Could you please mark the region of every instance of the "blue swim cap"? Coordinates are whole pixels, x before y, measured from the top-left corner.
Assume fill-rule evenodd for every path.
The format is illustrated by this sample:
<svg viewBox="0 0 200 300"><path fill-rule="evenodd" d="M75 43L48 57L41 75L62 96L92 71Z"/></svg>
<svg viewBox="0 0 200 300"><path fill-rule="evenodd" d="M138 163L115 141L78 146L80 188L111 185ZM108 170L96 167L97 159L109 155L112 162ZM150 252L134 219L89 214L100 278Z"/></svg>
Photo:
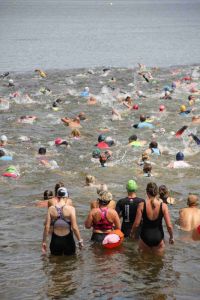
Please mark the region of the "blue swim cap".
<svg viewBox="0 0 200 300"><path fill-rule="evenodd" d="M170 86L165 86L164 89L164 91L169 91L170 93L171 89Z"/></svg>
<svg viewBox="0 0 200 300"><path fill-rule="evenodd" d="M184 160L184 154L182 152L178 152L176 155L176 159L177 161L181 161Z"/></svg>
<svg viewBox="0 0 200 300"><path fill-rule="evenodd" d="M98 138L98 142L106 141L104 140L106 139L105 135L100 134Z"/></svg>

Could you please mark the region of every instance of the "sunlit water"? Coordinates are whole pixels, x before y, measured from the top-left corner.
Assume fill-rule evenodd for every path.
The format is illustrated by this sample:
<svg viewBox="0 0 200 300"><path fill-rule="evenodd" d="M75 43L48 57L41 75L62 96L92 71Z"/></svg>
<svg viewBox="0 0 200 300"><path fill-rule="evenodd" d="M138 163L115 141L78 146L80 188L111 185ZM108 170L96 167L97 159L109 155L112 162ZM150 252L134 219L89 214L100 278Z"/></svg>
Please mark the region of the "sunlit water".
<svg viewBox="0 0 200 300"><path fill-rule="evenodd" d="M107 251L91 245L90 240L91 232L83 227L91 199L96 199L96 190L84 187L86 174L90 173L96 177L98 182L107 183L116 200L126 195L125 186L128 179L133 178L137 180L139 187L138 195L145 198L145 188L150 179L139 175L142 171L136 162L146 147L135 149L126 147L129 135L136 133L139 139L147 140L147 146L152 138L152 129L136 130L131 125L137 123L141 113L156 117L155 123L156 129L165 128L166 134L157 134L156 139L166 152L160 157L152 157L154 178L158 185L165 183L177 199L176 205L170 209L173 224L177 218L179 209L185 206L188 192L199 193L199 147L194 142L187 151L189 131L200 134L198 126L191 126L191 116L185 118L178 116L179 106L187 103L189 85L183 83L172 95L172 100L163 100L159 99L163 87L186 75L191 75L193 70L198 68L190 66L178 68L151 70L155 79L154 83L148 83L132 69L112 69L107 75L100 69L93 69L93 74L86 69L63 71L49 71L46 79L41 79L34 72L10 74L15 83L15 87L7 88L8 79L0 80L0 94L10 102L10 109L0 112L1 116L0 121L1 133L8 136L10 143L6 148L13 156L13 164L19 168L21 176L18 180L0 177L0 192L1 196L0 209L0 245L1 249L0 262L1 269L0 290L1 299L95 299L198 299L200 290L199 286L199 243L191 243L184 241L175 225L175 246L169 246L166 232L166 254L161 258L150 256L142 256L138 253L136 243L127 240L120 248L113 251ZM71 258L42 256L41 245L43 226L46 210L33 206L34 200L41 199L44 189L52 189L59 180L64 181L76 208L78 221L85 246L81 253L78 249L77 255ZM110 128L108 135L115 139L117 145L113 147L113 161L111 166L103 168L91 161L91 155L101 128ZM66 116L73 117L83 110L89 119L82 122L81 140L69 139L71 129L63 125L59 118ZM191 169L169 170L166 166L179 150L184 150L186 159L191 165ZM50 170L40 165L36 157L39 146L46 146L48 158L56 160L59 168ZM129 112L117 102L116 97L123 97L129 93L140 107L138 111L133 110ZM87 99L79 96L85 86L90 87L90 92L97 97L98 104L94 106L87 105ZM26 115L36 115L37 119L33 124L17 124L18 117ZM66 138L72 144L70 148L54 146L55 137ZM122 121L111 121L111 106L119 109L122 114ZM188 130L179 140L172 134L184 125L190 125ZM64 99L57 113L51 109L53 101L59 97ZM134 92L140 88L148 98L137 99ZM9 99L9 94L19 90L22 96L16 99ZM53 92L49 95L43 95L39 92L42 87L47 87ZM159 113L159 104L166 105L166 112ZM199 102L196 103L193 115L199 115ZM27 92L33 101L27 104L24 98ZM1 162L1 175L8 164L7 162ZM29 137L30 141L23 142L19 139L22 135ZM110 81L113 76L117 82ZM195 83L199 88L199 79ZM176 71L176 75L172 75L172 71Z"/></svg>

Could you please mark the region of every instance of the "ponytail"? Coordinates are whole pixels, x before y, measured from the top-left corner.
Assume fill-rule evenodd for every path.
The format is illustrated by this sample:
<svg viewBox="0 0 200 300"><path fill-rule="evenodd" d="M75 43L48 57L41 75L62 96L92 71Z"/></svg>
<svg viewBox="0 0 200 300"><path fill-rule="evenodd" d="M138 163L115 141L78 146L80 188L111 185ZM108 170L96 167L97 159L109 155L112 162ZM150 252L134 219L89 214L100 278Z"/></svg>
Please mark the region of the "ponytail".
<svg viewBox="0 0 200 300"><path fill-rule="evenodd" d="M158 188L156 184L156 183L151 182L147 184L146 191L148 196L151 196L151 199L150 200L152 209L156 209L154 208L156 207L154 202L155 198L158 194Z"/></svg>

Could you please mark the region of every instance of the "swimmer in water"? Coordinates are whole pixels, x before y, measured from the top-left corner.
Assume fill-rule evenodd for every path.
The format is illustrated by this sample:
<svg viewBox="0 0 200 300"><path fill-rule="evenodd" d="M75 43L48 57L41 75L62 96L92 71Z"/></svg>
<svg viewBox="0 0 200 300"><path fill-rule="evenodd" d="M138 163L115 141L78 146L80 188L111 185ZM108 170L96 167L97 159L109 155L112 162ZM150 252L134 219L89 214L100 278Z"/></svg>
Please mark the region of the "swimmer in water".
<svg viewBox="0 0 200 300"><path fill-rule="evenodd" d="M173 228L171 223L170 216L167 205L165 203L161 203L158 198L158 188L156 184L152 182L148 183L146 188L147 198L145 202L141 202L138 207L137 212L136 218L131 231L131 236L135 236L136 231L142 220L142 223L139 243L139 247L141 251L154 253L159 255L163 254L164 249L165 245L164 240L164 232L162 223L162 219L164 218L167 228L169 235L169 243L174 244L173 232Z"/></svg>
<svg viewBox="0 0 200 300"><path fill-rule="evenodd" d="M35 204L35 206L40 207L48 207L48 201L46 200L49 200L53 198L54 196L53 197L53 192L50 190L45 190L43 196L43 201L37 201Z"/></svg>
<svg viewBox="0 0 200 300"><path fill-rule="evenodd" d="M146 163L148 164L149 162L151 164L150 158L148 154L145 152L141 155L143 156L139 159L138 163L141 167L142 166Z"/></svg>
<svg viewBox="0 0 200 300"><path fill-rule="evenodd" d="M159 188L159 193L160 199L163 201L161 202L168 204L166 205L171 205L175 204L175 199L171 197L169 191L165 185L161 185Z"/></svg>
<svg viewBox="0 0 200 300"><path fill-rule="evenodd" d="M156 141L152 141L149 145L149 147L146 151L145 149L145 153L149 154L150 156L150 154L161 155L161 152L158 146L158 143Z"/></svg>
<svg viewBox="0 0 200 300"><path fill-rule="evenodd" d="M0 140L0 147L5 147L7 145L8 141L8 139L6 135L1 135Z"/></svg>
<svg viewBox="0 0 200 300"><path fill-rule="evenodd" d="M184 161L184 154L182 152L178 152L176 155L176 161L174 161L170 162L167 166L169 168L186 168L190 167L190 163L189 165L188 163Z"/></svg>
<svg viewBox="0 0 200 300"><path fill-rule="evenodd" d="M93 105L97 104L97 102L96 98L91 96L87 102L88 105Z"/></svg>
<svg viewBox="0 0 200 300"><path fill-rule="evenodd" d="M96 187L96 183L95 185L96 180L94 176L88 174L87 176L86 174L85 182L85 186L90 187Z"/></svg>
<svg viewBox="0 0 200 300"><path fill-rule="evenodd" d="M68 126L72 128L78 128L82 127L80 123L80 119L79 117L75 117L74 119L65 118L61 118L61 121Z"/></svg>
<svg viewBox="0 0 200 300"><path fill-rule="evenodd" d="M81 136L81 134L79 130L77 129L73 129L71 132L70 137L75 139L79 139Z"/></svg>
<svg viewBox="0 0 200 300"><path fill-rule="evenodd" d="M138 124L134 124L133 127L136 128L149 128L153 129L154 127L154 125L148 122L147 123L147 119L144 115L140 115L140 122Z"/></svg>
<svg viewBox="0 0 200 300"><path fill-rule="evenodd" d="M191 194L189 194L187 201L188 208L182 208L179 212L179 219L178 224L179 222L180 228L184 231L191 231L197 228L200 223L200 210L198 207L198 203L199 199L198 199L197 195Z"/></svg>
<svg viewBox="0 0 200 300"><path fill-rule="evenodd" d="M114 121L118 120L122 120L121 115L116 109L112 108L112 116L111 120Z"/></svg>
<svg viewBox="0 0 200 300"><path fill-rule="evenodd" d="M130 96L128 96L124 99L123 104L123 105L127 107L128 109L132 109L133 104L132 100Z"/></svg>
<svg viewBox="0 0 200 300"><path fill-rule="evenodd" d="M107 151L102 152L99 158L99 161L102 167L103 167L107 166L105 164L109 161L110 161L112 156L112 152L109 150L105 150Z"/></svg>
<svg viewBox="0 0 200 300"><path fill-rule="evenodd" d="M141 147L145 145L146 143L146 141L138 140L137 135L131 135L128 140L129 142L128 146L135 147Z"/></svg>
<svg viewBox="0 0 200 300"><path fill-rule="evenodd" d="M22 116L16 121L19 123L24 123L31 124L37 119L36 116Z"/></svg>
<svg viewBox="0 0 200 300"><path fill-rule="evenodd" d="M102 134L101 133L98 137L98 144L94 145L98 148L101 149L109 149L109 145L105 142L106 138L106 136Z"/></svg>

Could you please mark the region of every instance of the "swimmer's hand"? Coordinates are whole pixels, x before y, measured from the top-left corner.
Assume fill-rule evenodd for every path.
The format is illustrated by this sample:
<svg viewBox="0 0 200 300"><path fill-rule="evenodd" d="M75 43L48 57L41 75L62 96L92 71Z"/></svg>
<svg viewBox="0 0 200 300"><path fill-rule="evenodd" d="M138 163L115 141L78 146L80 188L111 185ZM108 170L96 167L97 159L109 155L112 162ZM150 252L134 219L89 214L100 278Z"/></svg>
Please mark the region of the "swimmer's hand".
<svg viewBox="0 0 200 300"><path fill-rule="evenodd" d="M174 244L174 239L170 237L169 240L169 244Z"/></svg>
<svg viewBox="0 0 200 300"><path fill-rule="evenodd" d="M82 249L84 245L83 243L83 239L79 240L78 243L79 249Z"/></svg>
<svg viewBox="0 0 200 300"><path fill-rule="evenodd" d="M43 254L46 254L47 250L47 246L46 242L43 242L42 245L42 250Z"/></svg>

